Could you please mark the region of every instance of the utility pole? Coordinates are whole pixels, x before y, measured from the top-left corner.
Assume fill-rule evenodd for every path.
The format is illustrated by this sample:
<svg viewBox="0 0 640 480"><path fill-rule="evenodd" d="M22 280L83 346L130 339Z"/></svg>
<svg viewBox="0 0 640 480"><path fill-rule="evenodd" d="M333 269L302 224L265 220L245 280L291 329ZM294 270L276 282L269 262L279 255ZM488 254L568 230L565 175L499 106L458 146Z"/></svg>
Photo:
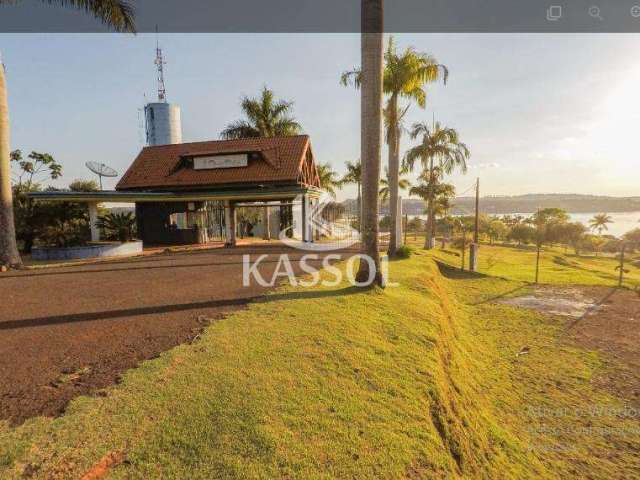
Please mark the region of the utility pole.
<svg viewBox="0 0 640 480"><path fill-rule="evenodd" d="M476 183L475 213L474 238L473 242L470 246L470 271L474 272L477 271L477 267L479 243L479 180L478 176Z"/></svg>
<svg viewBox="0 0 640 480"><path fill-rule="evenodd" d="M479 243L479 177L477 178L476 187L475 210L474 243L477 244Z"/></svg>

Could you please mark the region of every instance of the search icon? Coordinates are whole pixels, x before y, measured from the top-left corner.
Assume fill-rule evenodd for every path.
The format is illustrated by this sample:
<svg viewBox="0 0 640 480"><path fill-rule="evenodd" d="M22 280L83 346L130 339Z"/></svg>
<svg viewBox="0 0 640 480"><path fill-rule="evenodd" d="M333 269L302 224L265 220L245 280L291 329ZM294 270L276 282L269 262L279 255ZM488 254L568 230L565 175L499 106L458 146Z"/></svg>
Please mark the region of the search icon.
<svg viewBox="0 0 640 480"><path fill-rule="evenodd" d="M591 17L602 21L603 19L601 15L601 11L600 7L593 5L595 6L591 6L588 10L588 13Z"/></svg>

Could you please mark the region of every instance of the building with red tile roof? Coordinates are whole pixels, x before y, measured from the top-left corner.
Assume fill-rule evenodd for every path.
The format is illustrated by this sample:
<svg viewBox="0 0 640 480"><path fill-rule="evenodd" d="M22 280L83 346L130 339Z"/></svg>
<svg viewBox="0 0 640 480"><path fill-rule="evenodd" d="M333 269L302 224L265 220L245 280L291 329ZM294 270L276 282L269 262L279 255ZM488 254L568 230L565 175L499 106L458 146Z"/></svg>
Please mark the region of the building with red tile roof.
<svg viewBox="0 0 640 480"><path fill-rule="evenodd" d="M93 241L100 238L97 226L97 204L105 202L135 202L138 237L147 245L205 243L214 238L223 238L228 245L235 245L236 233L256 234L268 239L275 225L275 235L284 230L304 241L313 241L310 213L321 192L319 178L309 136L299 135L282 137L218 140L144 147L118 183L114 192L35 192L31 197L42 200L87 202L89 207ZM265 215L253 225L239 224L236 219L237 207L262 208Z"/></svg>
<svg viewBox="0 0 640 480"><path fill-rule="evenodd" d="M209 141L145 147L140 153L116 186L117 191L143 190L148 191L175 191L209 189L214 188L234 189L247 187L295 185L320 188L319 180L309 137L305 135L298 136Z"/></svg>

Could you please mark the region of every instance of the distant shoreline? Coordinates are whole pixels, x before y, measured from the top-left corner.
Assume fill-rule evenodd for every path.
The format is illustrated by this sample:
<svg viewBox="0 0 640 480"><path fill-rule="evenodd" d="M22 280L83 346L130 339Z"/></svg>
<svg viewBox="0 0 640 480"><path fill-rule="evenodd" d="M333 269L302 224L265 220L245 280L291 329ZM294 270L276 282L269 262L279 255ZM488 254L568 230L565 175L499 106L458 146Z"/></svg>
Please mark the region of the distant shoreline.
<svg viewBox="0 0 640 480"><path fill-rule="evenodd" d="M525 214L532 214L540 208L561 208L572 214L580 214L597 212L608 213L627 213L640 211L640 196L626 197L620 197L570 194L527 194L516 196L486 196L480 198L480 212L492 215ZM462 214L474 212L475 201L474 197L458 197L453 200L452 214ZM424 201L420 199L403 199L403 211L410 215L418 215L424 212ZM388 212L387 206L383 204L380 210L384 213ZM356 202L350 199L344 202Z"/></svg>

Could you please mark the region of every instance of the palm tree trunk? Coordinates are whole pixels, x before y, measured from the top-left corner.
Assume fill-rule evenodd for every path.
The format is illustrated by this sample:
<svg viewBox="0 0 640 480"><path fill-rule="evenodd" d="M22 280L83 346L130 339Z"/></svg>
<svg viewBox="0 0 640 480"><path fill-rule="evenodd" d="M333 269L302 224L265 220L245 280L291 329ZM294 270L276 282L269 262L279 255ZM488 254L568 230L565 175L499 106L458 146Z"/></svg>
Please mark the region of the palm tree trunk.
<svg viewBox="0 0 640 480"><path fill-rule="evenodd" d="M430 249L434 248L434 234L433 221L434 213L433 215L434 191L434 185L435 181L434 176L434 171L433 158L430 159L429 176L429 188L427 202L427 225L425 238L425 242L424 249Z"/></svg>
<svg viewBox="0 0 640 480"><path fill-rule="evenodd" d="M10 149L10 145L9 132L10 134L8 107L6 82L5 78L4 65L0 63L0 266L21 266L22 262L17 248L14 219L11 180Z"/></svg>
<svg viewBox="0 0 640 480"><path fill-rule="evenodd" d="M362 76L361 99L361 150L362 172L362 225L361 234L362 242L361 251L368 259L362 257L356 277L357 281L363 283L371 280L371 284L382 285L378 239L378 192L379 186L382 134L382 109L383 43L383 0L361 0L361 54Z"/></svg>
<svg viewBox="0 0 640 480"><path fill-rule="evenodd" d="M399 191L399 136L397 107L397 96L393 94L389 100L388 109L389 120L388 149L388 171L389 175L388 182L389 194L390 224L390 237L388 249L388 253L390 257L394 256L400 246L400 239L397 235L397 226L399 221L397 213L398 213Z"/></svg>

